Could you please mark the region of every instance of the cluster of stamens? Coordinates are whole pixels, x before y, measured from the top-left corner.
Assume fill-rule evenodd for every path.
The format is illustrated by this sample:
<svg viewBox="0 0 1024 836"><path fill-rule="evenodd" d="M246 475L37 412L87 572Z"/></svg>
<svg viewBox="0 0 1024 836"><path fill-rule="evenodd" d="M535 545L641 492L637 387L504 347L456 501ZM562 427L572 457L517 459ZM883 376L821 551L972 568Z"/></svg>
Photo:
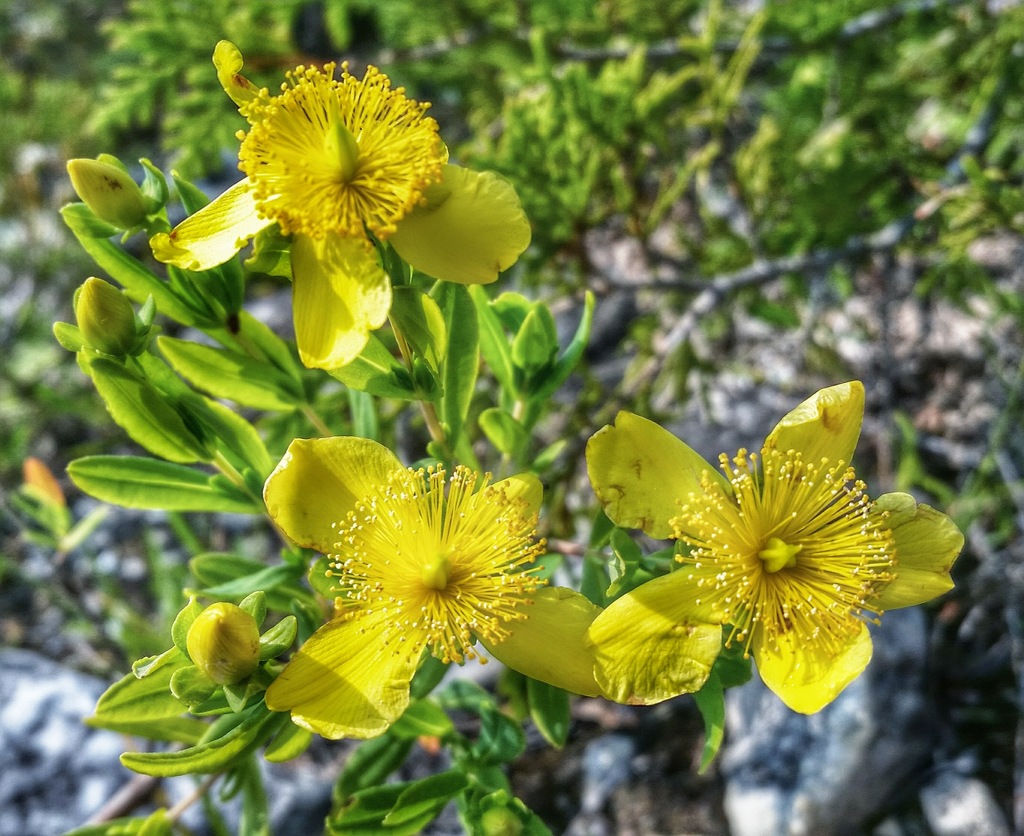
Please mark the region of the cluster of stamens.
<svg viewBox="0 0 1024 836"><path fill-rule="evenodd" d="M265 89L240 109L252 126L248 133L240 132L239 166L248 176L260 215L276 221L284 234L301 234L318 239L329 234L365 238L367 231L382 241L394 232L398 221L423 201L424 188L440 179L444 153L435 121L424 114L430 105L406 98L404 88L393 88L387 76L370 66L361 80L351 75L343 63L341 79L334 79L334 63L322 68L299 66L273 96Z"/></svg>
<svg viewBox="0 0 1024 836"><path fill-rule="evenodd" d="M545 582L534 574L541 569L534 562L544 552L545 542L534 540L536 519L522 499L508 497L503 490L467 468L458 465L447 482L444 468L395 470L386 483L361 500L345 521L335 525L338 539L331 555L329 576L336 578L338 612L356 618L382 616L374 622L383 624L381 644L392 652L418 654L425 646L445 662L477 658L473 645L477 637L495 643L508 635L507 623L525 618L530 594Z"/></svg>
<svg viewBox="0 0 1024 836"><path fill-rule="evenodd" d="M863 621L877 618L869 603L880 587L894 578L895 553L892 535L885 523L885 515L874 510L864 484L844 462L805 462L799 452L765 449L759 457L741 449L731 461L724 453L719 460L729 488L705 472L699 493L690 494L671 523L676 537L689 551L676 558L687 566L697 586L707 591L705 602L720 609L724 622L732 626L727 642L740 642L748 652L755 637L777 651L782 636L814 643L826 653L840 652Z"/></svg>

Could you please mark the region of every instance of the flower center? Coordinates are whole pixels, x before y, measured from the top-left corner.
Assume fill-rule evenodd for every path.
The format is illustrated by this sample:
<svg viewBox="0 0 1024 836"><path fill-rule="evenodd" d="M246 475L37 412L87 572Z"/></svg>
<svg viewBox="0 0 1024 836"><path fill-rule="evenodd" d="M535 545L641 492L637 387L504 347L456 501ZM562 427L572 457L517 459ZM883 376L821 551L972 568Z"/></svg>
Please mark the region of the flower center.
<svg viewBox="0 0 1024 836"><path fill-rule="evenodd" d="M546 545L534 539L536 520L524 500L508 497L500 487L487 485L490 477L456 466L449 481L443 468L396 470L386 483L358 502L348 518L335 526L339 538L330 557L331 576L337 579L337 610L354 618L375 613L388 616L382 642L394 650L418 654L426 646L443 661L460 661L477 656L473 648L477 636L493 643L508 636L507 622L524 619L530 594L544 583L533 564Z"/></svg>
<svg viewBox="0 0 1024 836"><path fill-rule="evenodd" d="M680 513L671 522L676 537L690 550L676 559L689 566L698 586L708 591L704 603L716 607L732 627L728 640L742 642L748 651L753 641L766 641L777 648L779 637L789 633L838 652L862 620L876 617L868 602L881 586L893 579L894 545L883 514L875 511L853 469L840 462L807 463L796 451L763 450L760 457L742 450L731 460L723 454L719 459L730 488L704 474L700 490L682 501Z"/></svg>
<svg viewBox="0 0 1024 836"><path fill-rule="evenodd" d="M266 89L240 109L252 126L248 133L240 133L239 167L249 178L260 215L278 222L284 234L303 234L317 239L329 234L363 238L367 232L383 240L393 233L399 220L422 201L425 187L440 180L444 151L434 120L424 115L429 105L406 98L403 88L392 88L388 77L372 66L360 80L349 74L344 63L340 80L333 77L334 63L321 68L301 66L287 74L288 81L274 97Z"/></svg>

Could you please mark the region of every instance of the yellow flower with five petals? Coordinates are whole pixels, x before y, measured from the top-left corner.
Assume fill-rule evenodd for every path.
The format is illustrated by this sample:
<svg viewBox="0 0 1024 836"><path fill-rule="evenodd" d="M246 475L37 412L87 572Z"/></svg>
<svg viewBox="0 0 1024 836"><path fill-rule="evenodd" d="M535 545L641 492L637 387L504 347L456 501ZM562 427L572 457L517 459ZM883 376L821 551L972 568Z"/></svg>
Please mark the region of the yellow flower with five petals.
<svg viewBox="0 0 1024 836"><path fill-rule="evenodd" d="M235 255L257 232L274 224L291 239L294 319L299 355L306 366L330 369L345 365L361 353L370 332L385 322L391 303L391 285L377 258L372 241L388 242L405 262L434 278L468 284L489 283L512 264L530 243L530 228L512 185L495 175L450 165L434 120L424 115L429 105L411 100L374 66L359 80L343 65L340 79L334 77L335 65L296 68L277 95L256 87L241 74L243 59L235 46L222 40L213 53L219 81L251 125L248 133L240 133L239 167L247 176L170 232L150 239L156 259L194 272L217 266Z"/></svg>
<svg viewBox="0 0 1024 836"><path fill-rule="evenodd" d="M597 616L587 635L596 653L596 678L603 692L621 702L652 703L701 688L720 649L724 624L726 644L737 643L752 657L764 682L793 710L812 714L831 702L869 663L872 647L867 625L887 610L926 602L952 588L949 571L963 544L963 536L947 516L903 493L886 493L873 502L849 465L860 431L864 405L864 386L855 381L819 391L784 417L765 441L759 456L741 449L734 458L720 457L721 473L659 425L625 411L591 438L586 452L592 486L610 518L620 526L641 528L652 537L677 539L680 569L643 584L617 600Z"/></svg>
<svg viewBox="0 0 1024 836"><path fill-rule="evenodd" d="M479 640L493 656L522 673L579 694L597 695L592 656L586 650L585 633L599 609L571 590L543 587L535 561L545 550L534 531L543 489L534 475L522 474L494 483L466 468L417 470L404 467L390 450L375 442L353 436L294 441L263 489L267 508L277 525L297 543L327 554L335 599L335 616L305 642L267 691L266 704L274 711L290 711L294 722L323 736L365 738L378 735L400 716L410 701L410 683L425 649L447 663L480 657L474 644Z"/></svg>

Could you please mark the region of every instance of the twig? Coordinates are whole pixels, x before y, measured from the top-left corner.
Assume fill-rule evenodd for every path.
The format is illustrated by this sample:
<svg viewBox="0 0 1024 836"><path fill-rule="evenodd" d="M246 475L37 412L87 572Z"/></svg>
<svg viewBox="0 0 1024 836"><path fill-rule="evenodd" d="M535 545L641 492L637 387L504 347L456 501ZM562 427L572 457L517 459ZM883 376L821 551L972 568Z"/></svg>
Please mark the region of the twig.
<svg viewBox="0 0 1024 836"><path fill-rule="evenodd" d="M108 800L85 824L92 825L105 823L129 814L149 799L162 779L146 775L134 775L115 792Z"/></svg>

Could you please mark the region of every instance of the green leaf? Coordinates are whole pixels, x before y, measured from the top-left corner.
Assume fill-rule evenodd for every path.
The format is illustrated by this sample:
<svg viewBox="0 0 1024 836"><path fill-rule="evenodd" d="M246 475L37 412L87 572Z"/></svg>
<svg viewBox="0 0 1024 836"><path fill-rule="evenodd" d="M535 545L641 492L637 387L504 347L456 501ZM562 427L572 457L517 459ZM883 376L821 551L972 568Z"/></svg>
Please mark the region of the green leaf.
<svg viewBox="0 0 1024 836"><path fill-rule="evenodd" d="M705 727L705 741L702 753L699 773L703 774L713 761L724 739L725 715L724 692L721 680L712 672L702 688L693 695L697 706L702 716Z"/></svg>
<svg viewBox="0 0 1024 836"><path fill-rule="evenodd" d="M452 722L443 709L434 702L428 699L422 699L411 703L401 717L391 726L391 732L397 736L416 739L422 736L429 736L443 738L454 730Z"/></svg>
<svg viewBox="0 0 1024 836"><path fill-rule="evenodd" d="M367 788L352 797L348 805L337 814L326 821L327 833L348 836L416 836L436 817L438 811L428 810L417 817L403 821L399 824L388 826L384 824L384 819L394 807L402 793L412 786L412 781Z"/></svg>
<svg viewBox="0 0 1024 836"><path fill-rule="evenodd" d="M500 319L493 309L491 303L482 287L475 285L468 288L471 298L476 308L478 317L480 350L504 392L513 397L516 390L510 346Z"/></svg>
<svg viewBox="0 0 1024 836"><path fill-rule="evenodd" d="M491 442L499 451L517 461L521 458L528 442L528 436L526 431L519 422L504 410L496 406L483 410L478 419L479 426Z"/></svg>
<svg viewBox="0 0 1024 836"><path fill-rule="evenodd" d="M135 673L130 673L110 686L98 700L94 715L85 719L87 725L129 734L136 734L155 740L174 742L194 743L200 739L208 727L202 721L182 716L186 708L170 692L170 681L175 672L191 664L186 656L175 648L150 661L149 674L141 678Z"/></svg>
<svg viewBox="0 0 1024 836"><path fill-rule="evenodd" d="M69 323L61 322L55 322L53 328L53 333L59 344L68 351L76 353L82 349L85 344L80 329L76 326Z"/></svg>
<svg viewBox="0 0 1024 836"><path fill-rule="evenodd" d="M553 316L547 306L542 303L535 303L513 338L511 349L511 356L514 366L521 370L528 376L548 368L556 356L559 348L557 331Z"/></svg>
<svg viewBox="0 0 1024 836"><path fill-rule="evenodd" d="M329 374L349 387L375 395L409 400L417 397L416 389L406 369L395 359L377 336L370 333L366 348L354 361L339 369L330 370Z"/></svg>
<svg viewBox="0 0 1024 836"><path fill-rule="evenodd" d="M127 295L136 303L144 303L151 294L161 313L183 324L193 326L212 325L216 323L203 321L193 310L179 299L165 282L143 266L141 262L110 241L107 234L97 238L91 225L95 219L88 207L81 203L74 203L60 209L64 220L82 246L98 265L123 287Z"/></svg>
<svg viewBox="0 0 1024 836"><path fill-rule="evenodd" d="M279 763L294 759L302 754L310 745L313 736L311 732L292 723L288 723L274 738L268 746L263 756L268 762Z"/></svg>
<svg viewBox="0 0 1024 836"><path fill-rule="evenodd" d="M275 463L271 458L262 439L251 423L230 408L216 401L190 392L179 400L179 408L186 412L217 442L217 446L226 454L233 454L236 459L236 465L242 468L251 468L256 475L256 484L249 487L256 496L261 496L263 483L273 468Z"/></svg>
<svg viewBox="0 0 1024 836"><path fill-rule="evenodd" d="M349 757L335 787L335 797L343 801L361 790L382 784L387 777L403 763L415 744L415 738L399 738L389 732L379 737L362 743Z"/></svg>
<svg viewBox="0 0 1024 836"><path fill-rule="evenodd" d="M239 312L238 332L233 337L239 341L243 341L251 345L280 371L292 380L297 392L302 392L302 369L297 360L294 350L279 336L265 324L244 310Z"/></svg>
<svg viewBox="0 0 1024 836"><path fill-rule="evenodd" d="M198 388L217 398L224 398L255 409L275 411L286 411L298 408L304 400L301 388L288 376L269 363L238 352L215 348L184 340L162 336L157 338L158 348L174 369Z"/></svg>
<svg viewBox="0 0 1024 836"><path fill-rule="evenodd" d="M85 492L103 501L131 508L159 509L181 511L256 513L260 511L252 499L220 483L213 483L209 475L196 469L144 457L128 456L89 456L71 462L66 471L76 486Z"/></svg>
<svg viewBox="0 0 1024 836"><path fill-rule="evenodd" d="M465 774L458 770L449 770L415 782L406 788L399 796L391 810L384 818L382 823L386 826L393 826L405 824L411 821L420 821L423 816L431 813L431 819L441 812L445 805L469 785L469 780Z"/></svg>
<svg viewBox="0 0 1024 836"><path fill-rule="evenodd" d="M301 566L286 564L269 567L260 562L231 553L207 552L196 556L189 561L189 568L201 586L194 593L222 599L239 599L257 590L265 591L268 608L280 612L289 612L295 602L299 602L304 606L313 602L312 594L300 583L304 571Z"/></svg>
<svg viewBox="0 0 1024 836"><path fill-rule="evenodd" d="M438 372L447 351L448 333L445 319L437 303L430 297L417 288L409 286L395 286L393 290L393 300L389 315L393 320L397 330L406 340L414 356L426 360L434 372Z"/></svg>
<svg viewBox="0 0 1024 836"><path fill-rule="evenodd" d="M527 682L527 692L531 718L544 738L554 747L561 748L567 740L571 722L569 694L561 688L529 678Z"/></svg>
<svg viewBox="0 0 1024 836"><path fill-rule="evenodd" d="M454 447L464 427L476 385L479 368L479 328L476 309L465 286L449 282L438 282L432 291L443 315L448 337L448 347L442 371L443 396L441 403L441 418L447 426L448 437Z"/></svg>
<svg viewBox="0 0 1024 836"><path fill-rule="evenodd" d="M610 543L613 554L613 560L608 566L609 575L611 582L606 591L606 596L610 599L616 598L622 590L628 588L631 580L639 567L642 556L641 550L628 531L617 527L610 532Z"/></svg>
<svg viewBox="0 0 1024 836"><path fill-rule="evenodd" d="M189 430L179 414L156 388L147 381L118 363L97 357L88 363L88 371L115 422L125 430L132 439L156 456L178 463L190 463L200 460L209 461L212 456L206 445Z"/></svg>
<svg viewBox="0 0 1024 836"><path fill-rule="evenodd" d="M542 385L533 392L533 400L543 400L548 398L560 388L582 357L588 343L593 320L594 304L594 295L588 290L585 295L583 315L575 333L565 351L556 361L552 370L545 378Z"/></svg>
<svg viewBox="0 0 1024 836"><path fill-rule="evenodd" d="M121 757L122 764L133 771L156 777L168 777L193 773L210 774L223 771L266 739L290 720L287 713L271 712L260 702L251 709L243 721L222 735L192 747L177 751L142 753L124 753Z"/></svg>

